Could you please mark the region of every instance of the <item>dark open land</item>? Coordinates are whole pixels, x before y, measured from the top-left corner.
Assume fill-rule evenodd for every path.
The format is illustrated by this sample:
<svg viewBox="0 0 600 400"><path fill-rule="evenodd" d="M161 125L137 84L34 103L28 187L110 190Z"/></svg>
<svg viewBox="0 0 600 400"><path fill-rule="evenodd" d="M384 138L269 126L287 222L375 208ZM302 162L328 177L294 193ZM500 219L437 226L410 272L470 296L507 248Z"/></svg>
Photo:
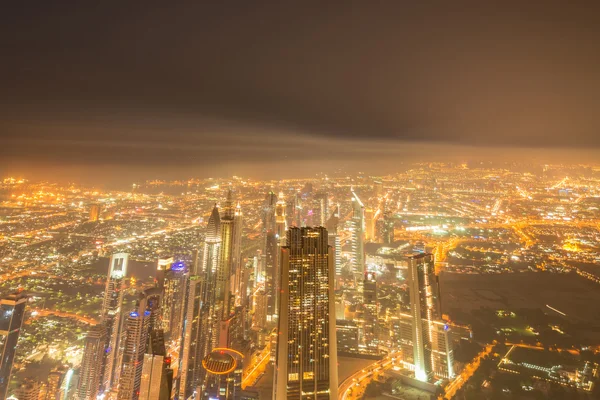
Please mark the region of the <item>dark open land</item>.
<svg viewBox="0 0 600 400"><path fill-rule="evenodd" d="M553 312L545 306L549 305L566 314L568 318L578 322L586 322L596 325L600 325L600 286L573 273L567 274L557 274L538 272L528 272L508 274L461 274L442 272L440 279L443 312L451 313L452 308L467 312L484 307L495 309L540 309L547 313Z"/></svg>

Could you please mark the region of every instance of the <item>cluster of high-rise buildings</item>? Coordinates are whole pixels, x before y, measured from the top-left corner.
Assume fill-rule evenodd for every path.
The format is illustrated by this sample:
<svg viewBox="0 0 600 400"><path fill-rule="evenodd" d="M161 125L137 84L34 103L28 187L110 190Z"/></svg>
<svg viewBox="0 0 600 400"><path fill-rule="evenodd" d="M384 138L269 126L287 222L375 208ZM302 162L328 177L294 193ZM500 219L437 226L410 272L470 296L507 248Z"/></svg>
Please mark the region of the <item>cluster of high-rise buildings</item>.
<svg viewBox="0 0 600 400"><path fill-rule="evenodd" d="M87 334L76 397L81 400L95 399L99 396L118 399L187 399L238 398L241 391L241 378L245 328L241 310L247 303L241 268L241 242L242 214L239 206L234 206L231 191L220 210L215 206L209 219L201 257L197 256L192 263L166 258L159 259L154 284L140 292L132 307L124 303L129 255L125 253L113 254L110 260L100 324L92 328Z"/></svg>
<svg viewBox="0 0 600 400"><path fill-rule="evenodd" d="M121 400L214 399L257 399L256 393L244 391L243 382L252 353L265 348L274 367L272 398L280 399L337 399L338 381L338 352L380 354L385 350L380 342L377 272L366 264L365 242L383 237L393 241L393 226L387 226L384 212L365 206L355 191L350 189L351 203L348 222L342 230L339 204L332 204L326 192L320 192L313 196L317 212L305 212L302 205L303 197L297 194L286 199L283 193L268 192L261 208L261 236L256 256L242 258L243 211L230 190L221 206L214 206L209 216L204 238L192 260L181 261L169 257L158 259L154 283L139 291L133 303L126 301L129 253L116 253L111 255L99 324L92 327L87 334L75 392L77 400L93 400L100 397ZM442 321L439 288L432 255L425 253L404 256L410 308L395 316L396 344L406 367L414 371L416 379L424 381L454 376L452 348L447 325ZM0 391L6 392L16 341L24 313L24 297L14 296L3 300L0 318L3 358L0 368ZM354 281L355 298L360 302L360 317L353 321L336 321L336 294L344 267ZM342 262L342 233L348 251Z"/></svg>

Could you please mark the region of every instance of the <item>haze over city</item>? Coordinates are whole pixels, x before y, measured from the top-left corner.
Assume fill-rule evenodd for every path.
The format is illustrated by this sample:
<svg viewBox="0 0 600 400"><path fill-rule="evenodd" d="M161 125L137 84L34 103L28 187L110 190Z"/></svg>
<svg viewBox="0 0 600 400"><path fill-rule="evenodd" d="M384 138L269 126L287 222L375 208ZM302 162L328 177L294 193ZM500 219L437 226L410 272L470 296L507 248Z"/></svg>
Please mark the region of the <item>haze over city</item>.
<svg viewBox="0 0 600 400"><path fill-rule="evenodd" d="M0 18L0 400L253 400L600 399L600 3L540 2L344 2L337 3L215 2L14 2L3 7Z"/></svg>

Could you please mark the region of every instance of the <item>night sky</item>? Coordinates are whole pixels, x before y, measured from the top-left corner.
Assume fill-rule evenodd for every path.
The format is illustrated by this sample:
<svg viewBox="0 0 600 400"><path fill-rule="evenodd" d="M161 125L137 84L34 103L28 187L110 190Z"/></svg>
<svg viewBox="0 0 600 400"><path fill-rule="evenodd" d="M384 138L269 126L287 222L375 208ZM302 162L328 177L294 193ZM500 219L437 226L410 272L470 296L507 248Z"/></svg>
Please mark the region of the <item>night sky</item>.
<svg viewBox="0 0 600 400"><path fill-rule="evenodd" d="M57 1L17 1L2 6L0 19L0 173L23 173L37 177L97 180L244 174L261 176L301 175L339 167L389 171L402 162L478 156L600 159L600 2L566 1L322 2L269 2L247 1L194 2Z"/></svg>

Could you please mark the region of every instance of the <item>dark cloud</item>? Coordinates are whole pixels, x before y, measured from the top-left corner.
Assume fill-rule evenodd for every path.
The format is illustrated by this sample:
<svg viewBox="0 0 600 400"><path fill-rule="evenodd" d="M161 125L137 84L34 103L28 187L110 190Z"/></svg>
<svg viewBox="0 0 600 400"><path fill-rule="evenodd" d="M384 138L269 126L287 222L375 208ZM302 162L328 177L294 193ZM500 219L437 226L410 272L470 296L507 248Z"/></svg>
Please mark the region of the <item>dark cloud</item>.
<svg viewBox="0 0 600 400"><path fill-rule="evenodd" d="M492 147L600 148L600 7L598 2L527 1L483 2L317 2L300 6L277 2L110 2L33 1L6 5L0 16L0 107L0 130L4 142L0 154L5 163L22 162L145 165L152 163L171 166L264 161L269 156L275 161L294 155L313 159L323 154L342 160L350 155L369 159L377 150L366 145L395 148L400 142ZM341 140L322 144L328 138Z"/></svg>

